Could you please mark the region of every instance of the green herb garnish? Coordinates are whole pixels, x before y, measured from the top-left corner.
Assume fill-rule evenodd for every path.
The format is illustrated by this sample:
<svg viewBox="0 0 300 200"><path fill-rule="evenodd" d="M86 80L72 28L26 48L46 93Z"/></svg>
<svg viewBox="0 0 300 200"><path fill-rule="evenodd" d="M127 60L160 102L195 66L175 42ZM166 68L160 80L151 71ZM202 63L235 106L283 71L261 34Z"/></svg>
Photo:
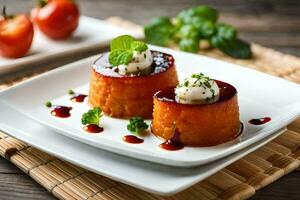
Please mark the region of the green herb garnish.
<svg viewBox="0 0 300 200"><path fill-rule="evenodd" d="M49 101L48 100L45 104L45 106L49 108L52 107L52 103Z"/></svg>
<svg viewBox="0 0 300 200"><path fill-rule="evenodd" d="M199 49L199 41L205 40L209 42L211 46L217 48L227 55L237 58L245 59L251 57L251 51L250 44L240 40L237 37L237 31L230 25L222 23L218 23L218 12L214 8L207 6L197 6L199 7L190 8L179 13L175 20L171 21L168 17L160 17L156 18L149 24L144 27L145 36L148 43L163 46L167 46L171 43L176 43L181 50L196 53Z"/></svg>
<svg viewBox="0 0 300 200"><path fill-rule="evenodd" d="M132 61L133 56L133 52L131 50L123 49L116 49L112 51L111 51L109 55L109 62L111 65L116 66L123 64L127 64Z"/></svg>
<svg viewBox="0 0 300 200"><path fill-rule="evenodd" d="M103 116L102 111L100 108L96 107L96 108L91 109L87 112L82 115L81 122L83 125L90 124L92 124L99 125L101 117Z"/></svg>
<svg viewBox="0 0 300 200"><path fill-rule="evenodd" d="M69 89L68 92L69 95L72 95L76 93L71 89Z"/></svg>
<svg viewBox="0 0 300 200"><path fill-rule="evenodd" d="M110 45L110 49L111 51L109 55L109 63L114 66L119 66L117 65L125 64L125 65L132 61L133 57L133 52L135 51L142 52L147 50L148 46L143 42L137 40L131 36L127 35L122 35L112 40Z"/></svg>
<svg viewBox="0 0 300 200"><path fill-rule="evenodd" d="M143 118L139 117L134 117L129 120L129 124L127 125L127 129L131 132L138 135L139 134L145 131L149 127L148 124L145 123Z"/></svg>
<svg viewBox="0 0 300 200"><path fill-rule="evenodd" d="M141 52L145 51L149 48L148 47L144 42L138 41L133 41L131 44L131 50Z"/></svg>
<svg viewBox="0 0 300 200"><path fill-rule="evenodd" d="M117 49L130 50L131 50L131 45L133 41L137 41L132 36L128 35L124 35L120 36L112 40L110 44L110 50L112 51Z"/></svg>

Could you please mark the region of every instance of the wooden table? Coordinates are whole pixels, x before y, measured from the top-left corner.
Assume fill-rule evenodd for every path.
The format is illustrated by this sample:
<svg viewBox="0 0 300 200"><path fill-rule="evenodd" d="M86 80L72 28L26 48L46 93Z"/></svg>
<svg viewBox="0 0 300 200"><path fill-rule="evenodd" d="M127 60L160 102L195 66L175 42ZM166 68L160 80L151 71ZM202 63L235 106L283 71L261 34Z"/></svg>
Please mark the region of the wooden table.
<svg viewBox="0 0 300 200"><path fill-rule="evenodd" d="M125 1L119 0L80 0L81 12L86 15L103 19L113 15L120 16L140 24L144 24L150 21L151 17L165 15L174 16L181 10L195 5L204 4L212 5L221 12L221 20L229 23L233 25L240 31L240 35L243 39L261 44L278 50L284 52L300 56L300 1L294 0L287 0L283 1L275 0L256 1L236 0L209 1L185 0L129 0ZM48 199L56 199L46 191L29 177L4 159L0 157L0 199ZM250 199L256 200L261 199L275 199L279 200L284 199L295 200L300 198L300 171L295 171L263 189ZM0 0L0 6L7 5L9 12L28 12L36 1L32 0ZM6 79L15 76L12 74L1 78Z"/></svg>

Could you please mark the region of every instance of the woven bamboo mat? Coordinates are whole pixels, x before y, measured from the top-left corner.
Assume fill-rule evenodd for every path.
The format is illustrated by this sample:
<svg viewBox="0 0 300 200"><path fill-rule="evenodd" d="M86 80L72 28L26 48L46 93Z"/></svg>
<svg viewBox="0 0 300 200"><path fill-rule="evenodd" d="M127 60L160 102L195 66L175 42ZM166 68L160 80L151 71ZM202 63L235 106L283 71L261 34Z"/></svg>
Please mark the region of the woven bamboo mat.
<svg viewBox="0 0 300 200"><path fill-rule="evenodd" d="M5 134L0 132L0 155L6 158L30 176L55 196L60 199L74 199L79 200L84 199L95 200L124 199L128 200L141 199L167 199L171 200L190 199L246 199L255 194L255 191L260 189L275 181L286 174L298 168L300 164L300 118L288 126L287 131L277 138L256 151L239 160L203 181L180 193L169 197L163 197L151 194L111 180L78 167L47 154ZM232 62L286 79L300 84L300 58L283 54L253 43L252 47L254 54L253 60L236 60L228 57L216 50L210 50L201 53L203 54ZM140 28L119 18L109 18L110 22L140 31ZM9 87L18 81L14 80L1 85L0 89Z"/></svg>

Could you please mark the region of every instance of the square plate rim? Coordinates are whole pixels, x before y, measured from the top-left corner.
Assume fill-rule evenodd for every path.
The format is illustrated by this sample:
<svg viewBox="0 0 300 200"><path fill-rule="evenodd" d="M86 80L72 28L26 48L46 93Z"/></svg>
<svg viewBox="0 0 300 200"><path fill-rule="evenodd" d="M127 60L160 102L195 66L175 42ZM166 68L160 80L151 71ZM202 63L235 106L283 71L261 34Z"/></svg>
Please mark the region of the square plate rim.
<svg viewBox="0 0 300 200"><path fill-rule="evenodd" d="M21 129L4 124L0 120L0 130L9 135L13 137L18 136L17 138L24 142L29 144L34 147L59 158L79 166L90 171L112 179L132 186L151 193L166 196L173 195L186 189L201 181L219 171L234 162L249 154L277 137L287 130L286 128L281 129L274 133L268 136L262 140L255 143L246 147L240 151L232 154L215 162L207 164L209 170L205 176L194 180L176 187L170 187L171 184L168 184L169 190L161 190L160 186L155 189L148 187L142 186L129 180L126 180L119 175L114 174L110 173L104 172L98 168L92 168L77 159L69 157L65 155L60 154L58 149L54 148L50 145L46 148L45 146L37 144L33 142L28 138L29 136ZM82 145L79 141L73 140L70 138L60 135L62 137L66 140L74 142L78 145ZM18 113L24 117L28 118L27 116L14 109L9 106L9 110L10 109L14 110L12 111ZM103 152L106 151L95 147L91 147L92 148ZM212 168L208 166L216 164L220 164ZM134 160L133 158L125 157L126 160ZM47 131L54 132L53 130L47 130L45 127L41 127ZM0 101L0 106L7 106ZM189 170L189 168L182 168L179 170ZM29 119L32 123L37 124L38 123ZM148 163L145 161L138 161L142 163ZM200 168L207 166L205 165L203 166L197 166ZM172 167L170 166L162 166L165 167ZM159 166L159 164L153 164ZM112 152L107 152L110 154Z"/></svg>
<svg viewBox="0 0 300 200"><path fill-rule="evenodd" d="M259 132L263 132L255 137L250 138L243 142L243 144L239 143L234 145L235 147L229 151L227 149L226 153L220 153L215 156L205 160L198 159L200 160L184 161L184 162L164 157L158 157L151 155L149 155L153 160L146 159L149 161L159 162L164 161L163 165L164 164L168 163L168 165L180 167L190 167L194 166L201 165L214 161L244 148L244 147L256 142L261 139L271 134L275 131L281 128L286 125L293 120L299 115L299 109L293 110L292 118L286 119L285 123L278 126L273 127L273 129L267 128L271 126L267 126ZM41 81L45 77L50 77L60 73L66 70L70 70L76 65L87 62L97 56L93 56L66 65L62 67L55 69L32 78L32 79L19 84L12 87L0 93L0 101L2 96L5 92L9 91L9 92L16 88L32 84L31 80L32 81ZM54 126L50 126L46 123L38 120L34 117L27 113L23 113L28 116L33 120L41 122L49 127L53 128L66 136L70 136L70 135ZM205 56L200 57L208 59L213 61L211 62L216 62L229 64L237 67L241 66L223 61ZM290 84L296 84L289 81L284 80L261 72L256 72L273 78L277 78L277 80L284 81ZM125 155L129 153L136 155L136 151L129 151L132 149L128 148L125 152L120 152ZM82 141L83 137L81 136L75 136L77 137L72 136L71 138L87 143L86 141ZM168 51L174 51L181 54L189 54L191 53L187 53L174 50L168 49ZM157 47L151 45L151 46L162 50L167 48ZM251 69L243 68L243 70L255 71ZM196 56L200 56L198 55L192 54L190 55ZM109 150L107 146L104 150ZM121 153L119 152L113 151L113 152L117 153ZM138 155L146 155L140 153ZM88 142L94 142L89 140ZM102 148L97 146L95 147Z"/></svg>

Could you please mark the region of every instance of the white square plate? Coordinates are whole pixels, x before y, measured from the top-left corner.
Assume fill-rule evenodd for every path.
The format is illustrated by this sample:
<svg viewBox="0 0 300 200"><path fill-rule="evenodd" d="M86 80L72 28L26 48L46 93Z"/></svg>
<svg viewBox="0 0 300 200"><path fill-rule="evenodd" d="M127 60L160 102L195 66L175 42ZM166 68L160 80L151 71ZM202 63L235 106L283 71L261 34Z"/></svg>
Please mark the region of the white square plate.
<svg viewBox="0 0 300 200"><path fill-rule="evenodd" d="M216 146L199 148L191 147L186 147L179 151L167 151L158 147L162 141L152 135L146 136L143 144L129 144L122 141L122 137L128 134L126 127L128 120L116 119L104 116L100 125L104 127L104 131L100 134L87 134L82 128L80 119L82 114L89 109L86 103L80 104L70 101L70 96L66 95L68 89L71 88L78 92L87 94L91 64L95 57L82 60L44 74L5 91L0 94L0 100L4 102L38 122L57 131L69 137L99 148L135 158L178 167L190 167L205 164L219 159L242 149L268 136L274 132L285 126L299 115L300 107L300 89L299 85L272 76L207 57L151 46L152 50L153 49L172 54L174 56L178 73L181 78L188 74L197 73L202 72L214 78L228 82L234 85L238 91L241 119L244 124L244 131L236 140ZM49 100L58 105L72 106L71 117L64 119L54 117L50 115L50 110L44 106L44 103ZM272 117L271 121L263 125L255 126L247 123L250 118Z"/></svg>
<svg viewBox="0 0 300 200"><path fill-rule="evenodd" d="M80 22L78 28L75 32L72 37L66 40L55 41L47 38L42 33L35 29L35 33L34 38L31 49L28 54L23 57L16 59L9 59L0 57L0 74L15 70L20 68L29 67L31 63L34 63L42 60L45 61L45 59L49 60L79 52L83 52L88 50L95 49L109 45L110 40L119 35L126 34L131 34L136 37L140 38L142 36L134 32L129 31L118 27L111 24L105 21L85 16L80 16Z"/></svg>
<svg viewBox="0 0 300 200"><path fill-rule="evenodd" d="M187 169L183 168L171 167L142 161L123 156L99 149L68 138L54 132L29 119L29 118L7 105L0 102L0 109L3 114L0 115L0 130L4 131L8 134L44 151L94 172L123 183L136 187L145 191L162 195L171 195L179 192L191 186L213 174L237 160L252 152L281 134L283 130L277 132L246 148L227 157L206 165Z"/></svg>

